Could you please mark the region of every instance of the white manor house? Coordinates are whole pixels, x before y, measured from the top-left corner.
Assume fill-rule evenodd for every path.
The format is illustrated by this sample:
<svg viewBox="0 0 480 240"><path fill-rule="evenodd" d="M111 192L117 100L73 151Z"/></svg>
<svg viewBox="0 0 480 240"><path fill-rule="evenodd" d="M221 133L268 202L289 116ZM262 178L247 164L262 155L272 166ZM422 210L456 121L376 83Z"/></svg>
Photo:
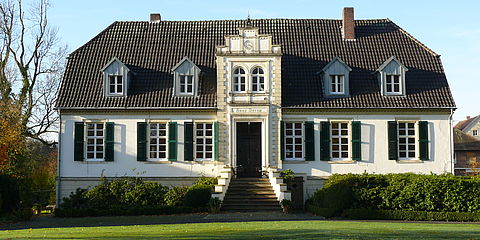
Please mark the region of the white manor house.
<svg viewBox="0 0 480 240"><path fill-rule="evenodd" d="M449 173L453 172L452 115L455 105L439 55L420 42L389 19L354 20L352 8L344 8L342 20L320 19L261 19L194 21L163 21L158 14L152 14L150 21L115 22L84 45L70 54L57 105L61 118L58 188L58 201L80 187L84 188L97 184L102 176L109 178L129 176L138 176L148 181L158 181L167 186L189 184L202 175L220 178L214 196L223 199L232 180L243 178L263 178L268 180L278 200L291 198L277 171L289 169L304 180L303 189L306 198L322 185L323 180L336 173Z"/></svg>

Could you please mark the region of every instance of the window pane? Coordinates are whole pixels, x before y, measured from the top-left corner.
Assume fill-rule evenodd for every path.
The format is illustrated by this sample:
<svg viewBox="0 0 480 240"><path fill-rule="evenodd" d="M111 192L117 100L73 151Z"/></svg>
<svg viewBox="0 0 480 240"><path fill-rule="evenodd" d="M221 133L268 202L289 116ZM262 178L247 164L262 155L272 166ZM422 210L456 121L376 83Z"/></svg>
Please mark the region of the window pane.
<svg viewBox="0 0 480 240"><path fill-rule="evenodd" d="M117 84L122 84L123 81L122 76L116 76L117 82Z"/></svg>
<svg viewBox="0 0 480 240"><path fill-rule="evenodd" d="M193 91L193 86L192 85L188 85L187 89L187 93L192 93Z"/></svg>
<svg viewBox="0 0 480 240"><path fill-rule="evenodd" d="M115 85L110 85L110 93L115 93Z"/></svg>
<svg viewBox="0 0 480 240"><path fill-rule="evenodd" d="M110 84L115 84L115 76L109 76L109 80Z"/></svg>
<svg viewBox="0 0 480 240"><path fill-rule="evenodd" d="M180 84L183 85L185 84L185 76L184 75L180 75Z"/></svg>
<svg viewBox="0 0 480 240"><path fill-rule="evenodd" d="M193 76L187 76L187 82L188 84L192 84L193 80Z"/></svg>

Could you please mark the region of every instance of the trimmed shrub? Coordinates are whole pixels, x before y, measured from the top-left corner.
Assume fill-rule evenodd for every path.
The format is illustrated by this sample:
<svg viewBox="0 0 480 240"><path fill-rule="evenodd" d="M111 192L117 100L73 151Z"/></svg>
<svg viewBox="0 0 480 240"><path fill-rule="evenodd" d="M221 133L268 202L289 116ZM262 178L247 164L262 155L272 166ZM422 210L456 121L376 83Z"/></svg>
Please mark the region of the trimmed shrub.
<svg viewBox="0 0 480 240"><path fill-rule="evenodd" d="M476 212L480 211L480 178L474 177L458 177L451 175L423 175L409 173L405 174L388 174L384 175L374 174L351 174L341 175L337 174L333 175L325 182L324 187L316 192L309 203L320 208L330 208L338 216L346 209L402 210L411 211L444 212Z"/></svg>
<svg viewBox="0 0 480 240"><path fill-rule="evenodd" d="M217 180L212 178L201 177L195 184L190 187L186 186L179 187L177 186L170 189L158 183L149 182L145 182L140 178L129 178L117 179L110 181L103 180L103 182L89 190L85 189L78 189L68 197L63 199L62 204L55 211L55 215L61 217L78 217L89 216L122 215L161 214L184 213L203 211L208 211L208 203L211 197L211 193Z"/></svg>
<svg viewBox="0 0 480 240"><path fill-rule="evenodd" d="M361 209L348 209L344 211L343 216L353 219L368 220L398 220L421 221L456 221L465 222L476 221L480 221L480 213L456 212L439 212L417 211L390 210L383 210Z"/></svg>
<svg viewBox="0 0 480 240"><path fill-rule="evenodd" d="M205 207L208 205L210 198L211 200L212 187L211 185L203 184L195 184L189 188L186 194L185 193L184 205L190 207L197 208L201 207Z"/></svg>
<svg viewBox="0 0 480 240"><path fill-rule="evenodd" d="M174 186L165 194L164 199L166 205L169 206L179 206L183 205L184 200L189 188L188 186Z"/></svg>

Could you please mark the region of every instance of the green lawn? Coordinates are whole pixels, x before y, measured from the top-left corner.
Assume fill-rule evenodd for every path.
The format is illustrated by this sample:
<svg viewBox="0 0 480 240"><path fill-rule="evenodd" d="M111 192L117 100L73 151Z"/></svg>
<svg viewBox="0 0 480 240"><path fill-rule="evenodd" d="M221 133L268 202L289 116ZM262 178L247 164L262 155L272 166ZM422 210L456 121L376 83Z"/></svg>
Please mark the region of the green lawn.
<svg viewBox="0 0 480 240"><path fill-rule="evenodd" d="M0 233L0 239L40 239L44 238L53 239L316 239L320 238L337 239L452 239L480 239L480 224L411 223L361 222L335 221L268 221L266 222L244 222L177 224L120 226L100 227L45 228L18 230L5 230Z"/></svg>

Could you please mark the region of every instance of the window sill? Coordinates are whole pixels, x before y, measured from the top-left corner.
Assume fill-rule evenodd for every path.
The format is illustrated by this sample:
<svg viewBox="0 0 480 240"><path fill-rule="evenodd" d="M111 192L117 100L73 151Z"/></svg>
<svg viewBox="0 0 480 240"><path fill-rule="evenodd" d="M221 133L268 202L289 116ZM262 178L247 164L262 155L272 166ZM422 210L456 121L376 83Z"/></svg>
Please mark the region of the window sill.
<svg viewBox="0 0 480 240"><path fill-rule="evenodd" d="M164 160L148 160L146 161L145 162L145 163L150 164L172 164L172 161Z"/></svg>
<svg viewBox="0 0 480 240"><path fill-rule="evenodd" d="M308 164L310 162L315 162L313 161L297 160L283 160L283 162L281 163L286 164Z"/></svg>
<svg viewBox="0 0 480 240"><path fill-rule="evenodd" d="M196 164L208 164L219 165L223 165L224 163L219 161L215 161L211 160L213 161L205 160L207 161L200 160L196 160L194 161L190 161L191 163Z"/></svg>
<svg viewBox="0 0 480 240"><path fill-rule="evenodd" d="M327 163L332 164L354 164L358 162L355 160L330 160L332 161L328 161Z"/></svg>
<svg viewBox="0 0 480 240"><path fill-rule="evenodd" d="M102 164L107 163L110 161L100 160L86 160L82 161L82 163L89 164Z"/></svg>
<svg viewBox="0 0 480 240"><path fill-rule="evenodd" d="M397 163L422 163L425 161L417 159L412 159L410 160L397 160Z"/></svg>

